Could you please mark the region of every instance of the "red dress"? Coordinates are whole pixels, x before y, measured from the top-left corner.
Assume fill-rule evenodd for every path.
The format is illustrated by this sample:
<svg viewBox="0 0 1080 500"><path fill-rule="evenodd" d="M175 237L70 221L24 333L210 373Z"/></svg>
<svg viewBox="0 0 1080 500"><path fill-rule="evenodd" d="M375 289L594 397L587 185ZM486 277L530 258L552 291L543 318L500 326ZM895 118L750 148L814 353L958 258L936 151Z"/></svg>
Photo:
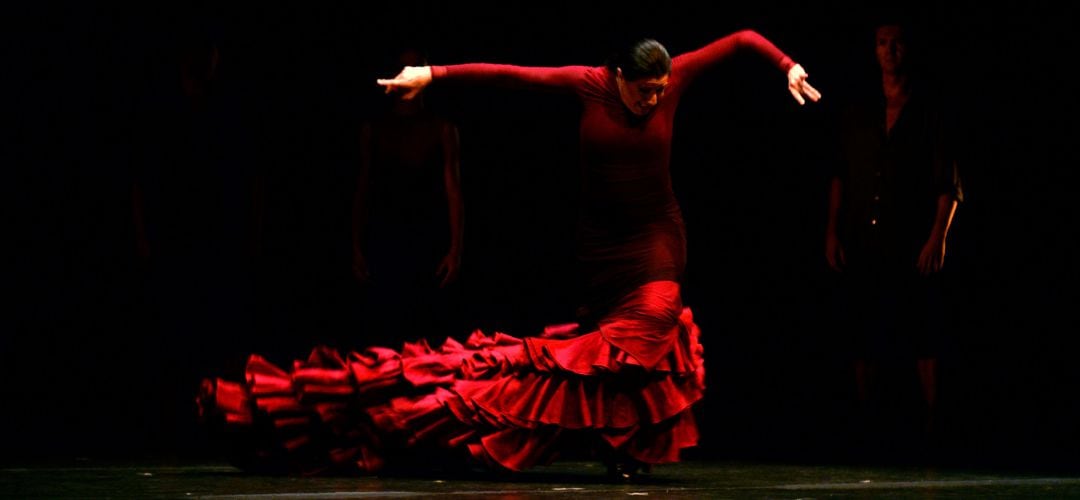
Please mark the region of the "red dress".
<svg viewBox="0 0 1080 500"><path fill-rule="evenodd" d="M464 344L449 338L436 350L423 341L407 344L400 352L378 347L343 355L323 347L285 370L256 355L250 359L245 381L206 380L199 401L205 415L222 416L229 427L253 430L254 460L283 458L294 471L314 472L329 469L369 472L382 468L393 447L440 450L458 450L483 463L518 470L552 461L565 446L588 441L648 464L678 462L681 450L696 444L698 435L690 407L704 395L704 368L699 333L689 308L682 305L679 283L685 264L685 233L681 213L671 188L669 165L674 114L681 95L699 72L742 49L752 49L785 71L795 64L770 42L750 30L723 37L698 50L674 57L666 94L647 116L635 116L622 104L613 73L606 67L535 68L489 64L469 64L433 67L434 83L459 82L547 88L576 95L583 106L580 127L582 195L578 256L585 274L585 311L594 326L581 330L578 323L551 326L539 335L522 338L476 331Z"/></svg>

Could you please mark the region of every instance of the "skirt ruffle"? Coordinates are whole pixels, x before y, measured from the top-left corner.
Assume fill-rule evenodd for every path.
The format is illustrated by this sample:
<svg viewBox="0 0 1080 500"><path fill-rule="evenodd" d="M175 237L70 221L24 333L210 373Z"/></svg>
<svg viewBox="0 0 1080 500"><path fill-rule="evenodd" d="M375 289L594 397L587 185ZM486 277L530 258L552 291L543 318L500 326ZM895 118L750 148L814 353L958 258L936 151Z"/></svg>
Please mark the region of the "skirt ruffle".
<svg viewBox="0 0 1080 500"><path fill-rule="evenodd" d="M306 360L296 360L287 370L256 354L249 357L243 383L219 379L205 380L197 400L203 419L221 424L242 449L244 466L310 474L329 471L364 473L379 471L402 449L460 452L483 464L516 471L553 461L566 444L594 440L612 451L651 465L678 461L681 450L697 444L698 435L691 408L704 395L703 351L690 309L678 303L678 285L672 282L654 282L643 286L594 331L581 333L575 324L552 325L535 337L520 338L497 332L490 335L477 330L463 343L449 337L436 349L423 340L405 344L400 351L378 346L345 354L326 347L316 347Z"/></svg>

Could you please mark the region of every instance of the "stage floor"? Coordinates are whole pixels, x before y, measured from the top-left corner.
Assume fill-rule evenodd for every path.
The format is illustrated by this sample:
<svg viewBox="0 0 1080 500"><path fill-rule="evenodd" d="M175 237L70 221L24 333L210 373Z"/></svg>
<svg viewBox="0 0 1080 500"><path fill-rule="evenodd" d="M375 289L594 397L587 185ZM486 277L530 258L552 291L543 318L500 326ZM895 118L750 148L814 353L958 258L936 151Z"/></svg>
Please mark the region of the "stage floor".
<svg viewBox="0 0 1080 500"><path fill-rule="evenodd" d="M406 477L306 478L253 476L221 463L94 463L88 460L76 463L0 468L0 496L7 498L169 498L266 499L290 498L321 499L426 497L524 499L531 498L615 498L638 497L669 498L795 499L816 498L1024 498L1080 498L1080 474L1007 473L976 470L856 466L816 466L693 461L659 467L636 483L614 484L606 481L604 467L594 462L562 462L507 476L475 473L464 476L431 475Z"/></svg>

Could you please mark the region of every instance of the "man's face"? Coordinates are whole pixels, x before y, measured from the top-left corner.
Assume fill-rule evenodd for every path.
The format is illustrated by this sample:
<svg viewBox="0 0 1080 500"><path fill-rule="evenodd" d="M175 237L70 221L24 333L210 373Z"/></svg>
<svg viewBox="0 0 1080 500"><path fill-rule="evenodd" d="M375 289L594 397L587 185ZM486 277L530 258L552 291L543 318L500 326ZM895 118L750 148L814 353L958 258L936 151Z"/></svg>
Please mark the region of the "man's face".
<svg viewBox="0 0 1080 500"><path fill-rule="evenodd" d="M877 28L875 38L875 50L878 62L882 70L887 73L894 74L901 72L903 69L907 45L901 27L896 25L885 25Z"/></svg>

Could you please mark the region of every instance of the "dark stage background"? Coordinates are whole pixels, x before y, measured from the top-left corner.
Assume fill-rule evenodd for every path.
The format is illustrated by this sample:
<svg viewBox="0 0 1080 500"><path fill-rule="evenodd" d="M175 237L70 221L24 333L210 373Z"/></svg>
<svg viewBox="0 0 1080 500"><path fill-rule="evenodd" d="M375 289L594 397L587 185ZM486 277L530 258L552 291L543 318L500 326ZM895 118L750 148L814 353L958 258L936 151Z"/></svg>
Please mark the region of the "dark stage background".
<svg viewBox="0 0 1080 500"><path fill-rule="evenodd" d="M739 28L755 28L803 64L825 97L820 104L799 108L790 98L782 75L753 57L740 57L707 73L684 98L676 126L673 174L688 224L689 254L685 297L704 333L709 386L702 408L702 457L824 461L852 450L850 385L826 308L830 286L822 257L828 122L844 98L875 79L870 40L858 22L866 12L814 3L788 7L771 2L582 6L577 2L507 4L496 7L426 3L389 7L367 2L325 2L313 6L205 7L154 4L126 7L77 3L7 6L4 23L5 172L8 311L0 339L3 413L0 442L6 462L85 457L213 456L194 424L193 398L199 375L239 376L244 354L255 349L284 364L321 341L352 348L399 340L395 335L359 329L364 310L350 272L349 207L360 122L378 111L382 97L373 79L397 72L386 60L398 45L424 45L434 63L485 61L531 65L600 64L616 42L652 35L677 55ZM932 64L958 112L967 199L957 212L947 265L956 323L942 366L940 399L946 448L962 460L1011 466L1076 466L1078 431L1075 295L1075 107L1073 17L1027 3L1005 9L978 5L917 8ZM577 132L573 99L504 89L433 87L429 103L460 123L467 230L458 322L428 337L464 336L470 327L527 336L549 323L570 321L574 310L573 251ZM178 178L215 190L226 211L248 206L239 187L260 178L266 189L259 249L241 248L243 223L229 220L199 260L138 259L130 210L132 174L152 155L169 156L157 133L176 90L169 54L192 29L220 40L221 128L233 170L179 172ZM191 197L193 217L206 217L198 196Z"/></svg>

